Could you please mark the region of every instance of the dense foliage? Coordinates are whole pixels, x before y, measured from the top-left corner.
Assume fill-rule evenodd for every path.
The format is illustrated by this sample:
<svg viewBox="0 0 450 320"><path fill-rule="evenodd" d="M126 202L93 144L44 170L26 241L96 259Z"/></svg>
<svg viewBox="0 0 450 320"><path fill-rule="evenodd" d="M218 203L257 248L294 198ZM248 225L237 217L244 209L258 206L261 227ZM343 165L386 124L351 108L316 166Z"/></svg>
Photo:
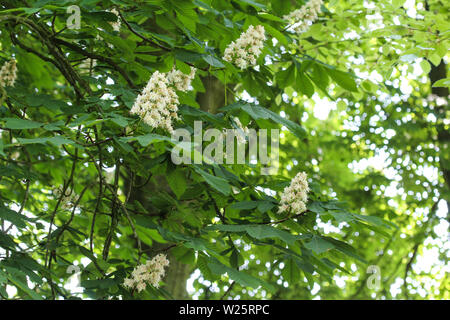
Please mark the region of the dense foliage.
<svg viewBox="0 0 450 320"><path fill-rule="evenodd" d="M448 211L450 179L448 85L449 12L448 1L336 1L323 1L317 16L299 32L285 17L306 3L293 0L109 0L2 0L0 7L0 66L16 59L17 81L0 86L0 298L40 299L83 298L101 299L242 298L270 299L449 298L448 259ZM179 102L174 128L194 129L194 121L201 121L203 129L215 128L220 130L242 126L255 129L280 129L278 172L264 176L261 162L240 164L195 163L175 165L170 157L174 142L165 128L156 128L129 111L154 72L168 73L175 68L187 76L193 67L197 68L190 90L176 90ZM136 267L160 254L167 254L170 264L160 286L149 286L140 292L122 285ZM226 48L251 26L263 26L266 39L255 61L235 63L236 56L224 59ZM304 212L278 211L282 191L299 172L306 172L310 190ZM69 284L69 277L79 270L81 282L75 286ZM71 25L79 8L80 27Z"/></svg>

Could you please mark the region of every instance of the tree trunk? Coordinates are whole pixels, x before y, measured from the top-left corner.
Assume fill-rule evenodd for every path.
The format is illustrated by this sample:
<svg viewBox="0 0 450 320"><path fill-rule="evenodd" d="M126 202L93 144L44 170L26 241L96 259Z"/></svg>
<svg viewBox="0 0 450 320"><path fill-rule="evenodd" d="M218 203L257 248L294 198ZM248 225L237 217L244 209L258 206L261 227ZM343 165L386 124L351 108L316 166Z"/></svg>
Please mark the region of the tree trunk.
<svg viewBox="0 0 450 320"><path fill-rule="evenodd" d="M171 254L169 249L166 253L170 262L166 275L164 279L165 283L164 289L170 293L176 299L185 300L190 298L187 292L186 283L192 271L193 271L191 266L180 262ZM205 89L205 93L198 93L197 100L202 110L212 113L216 113L219 108L225 105L225 87L218 79L212 76L207 76L202 79ZM169 193L172 193L163 175L151 178L157 181L156 183L148 183L145 187L137 189L133 187L130 197L130 202L137 200L148 212L152 212L152 206L143 195L153 194L155 190L159 190L163 189ZM143 250L157 251L171 244L154 243L152 247L150 248L142 244ZM232 96L229 92L227 98L231 102ZM138 181L137 185L141 184L144 181Z"/></svg>
<svg viewBox="0 0 450 320"><path fill-rule="evenodd" d="M439 80L447 78L447 67L443 58L440 63L437 67L430 61L431 69L428 75L430 80L431 90L432 94L433 94L444 99L448 102L442 106L436 106L436 110L437 118L441 117L445 117L448 109L449 90L448 87L433 87L433 84ZM438 140L440 151L439 157L440 161L440 168L442 172L447 190L450 190L450 168L444 162L448 163L450 159L448 158L450 141L450 134L446 128L444 123L442 121L435 126L438 134ZM428 1L425 1L425 9L431 12ZM446 200L448 211L450 213L450 201ZM450 223L450 218L447 219Z"/></svg>

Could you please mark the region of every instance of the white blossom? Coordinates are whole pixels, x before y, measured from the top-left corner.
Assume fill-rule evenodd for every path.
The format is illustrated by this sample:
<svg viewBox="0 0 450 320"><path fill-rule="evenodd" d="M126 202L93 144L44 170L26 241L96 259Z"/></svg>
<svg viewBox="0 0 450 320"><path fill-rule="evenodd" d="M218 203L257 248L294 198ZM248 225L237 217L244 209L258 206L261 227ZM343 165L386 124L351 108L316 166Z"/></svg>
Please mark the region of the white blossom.
<svg viewBox="0 0 450 320"><path fill-rule="evenodd" d="M9 86L13 87L17 77L17 70L16 61L15 59L11 59L11 60L5 63L0 70L0 86L3 87Z"/></svg>
<svg viewBox="0 0 450 320"><path fill-rule="evenodd" d="M310 189L309 188L307 178L307 174L304 172L300 172L293 178L289 186L284 189L281 195L280 207L279 208L279 213L287 211L293 214L299 214L307 210L306 204L308 197L307 195Z"/></svg>
<svg viewBox="0 0 450 320"><path fill-rule="evenodd" d="M53 196L54 194L55 199L61 199L60 202L60 207L63 209L67 210L73 208L73 207L77 201L77 197L75 193L72 189L68 188L66 189L64 193L63 194L63 189L62 187L53 191Z"/></svg>
<svg viewBox="0 0 450 320"><path fill-rule="evenodd" d="M149 81L141 94L136 99L134 104L131 109L131 114L136 114L140 116L143 121L153 128L163 128L172 134L173 130L172 121L178 119L177 113L179 104L178 97L174 89L170 85L169 81L166 74L155 71L152 75Z"/></svg>
<svg viewBox="0 0 450 320"><path fill-rule="evenodd" d="M430 94L429 96L428 94L427 100L434 103L438 106L441 106L448 105L448 99L450 99L450 96L446 97L448 98L446 99L435 94Z"/></svg>
<svg viewBox="0 0 450 320"><path fill-rule="evenodd" d="M294 31L298 34L306 31L318 17L319 11L320 13L320 8L323 2L322 0L311 0L299 9L297 9L284 16L283 18L293 25L292 27Z"/></svg>
<svg viewBox="0 0 450 320"><path fill-rule="evenodd" d="M114 22L110 22L110 24L113 28L114 31L118 32L120 31L121 23L119 12L118 13L117 9L113 8L110 12L116 15L117 17L117 21Z"/></svg>
<svg viewBox="0 0 450 320"><path fill-rule="evenodd" d="M148 260L145 264L141 264L135 267L131 274L131 278L124 278L123 286L129 289L135 288L139 292L145 290L146 286L149 284L158 289L160 281L161 281L165 274L165 268L170 264L165 254L158 254L150 260Z"/></svg>
<svg viewBox="0 0 450 320"><path fill-rule="evenodd" d="M186 74L179 70L175 70L175 68L167 74L167 78L169 82L175 86L177 90L185 92L188 91L191 85L191 81L195 78L196 68L192 67L191 66L191 70L189 74Z"/></svg>
<svg viewBox="0 0 450 320"><path fill-rule="evenodd" d="M224 60L234 64L242 70L247 68L247 67L256 65L256 61L259 55L261 54L265 39L266 39L264 27L260 25L256 26L250 25L246 32L242 33L239 38L235 41L231 42L225 50L224 55Z"/></svg>

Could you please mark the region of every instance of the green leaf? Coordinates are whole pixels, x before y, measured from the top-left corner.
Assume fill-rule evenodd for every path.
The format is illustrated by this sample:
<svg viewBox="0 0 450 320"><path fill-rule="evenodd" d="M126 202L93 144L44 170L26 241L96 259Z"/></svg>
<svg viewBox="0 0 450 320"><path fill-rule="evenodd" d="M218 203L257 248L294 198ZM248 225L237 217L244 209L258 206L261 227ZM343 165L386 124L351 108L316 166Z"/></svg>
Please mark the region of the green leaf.
<svg viewBox="0 0 450 320"><path fill-rule="evenodd" d="M420 63L420 65L423 71L423 73L428 75L431 69L431 67L430 63L426 60L422 60Z"/></svg>
<svg viewBox="0 0 450 320"><path fill-rule="evenodd" d="M203 55L203 60L207 62L210 65L214 67L222 68L226 66L219 60L215 57L211 55Z"/></svg>
<svg viewBox="0 0 450 320"><path fill-rule="evenodd" d="M116 124L121 127L126 127L128 125L129 121L129 119L120 115L116 114L113 114L112 118L109 119Z"/></svg>
<svg viewBox="0 0 450 320"><path fill-rule="evenodd" d="M183 246L179 246L172 249L171 250L171 255L172 255L179 261L185 264L188 264L193 265L195 262L195 252L193 249L187 248Z"/></svg>
<svg viewBox="0 0 450 320"><path fill-rule="evenodd" d="M268 24L263 24L263 25L265 29L269 34L275 38L283 45L288 45L288 42L285 35L281 32L279 31L275 28ZM265 17L268 17L268 15L265 15ZM282 19L281 21L283 21Z"/></svg>
<svg viewBox="0 0 450 320"><path fill-rule="evenodd" d="M103 289L107 289L119 283L116 280L109 278L105 279L85 280L81 281L80 285L85 288L88 289L96 289L98 288Z"/></svg>
<svg viewBox="0 0 450 320"><path fill-rule="evenodd" d="M390 229L398 227L394 224L392 224L392 223L375 216L361 215L352 213L354 214L351 215L355 217L358 219L368 223L376 226L385 228Z"/></svg>
<svg viewBox="0 0 450 320"><path fill-rule="evenodd" d="M44 125L43 127L45 130L52 131L61 130L61 127L64 126L64 122L60 120L58 121Z"/></svg>
<svg viewBox="0 0 450 320"><path fill-rule="evenodd" d="M249 235L259 240L267 238L278 238L291 245L295 243L298 239L298 237L288 232L276 228L268 225L251 225L246 230Z"/></svg>
<svg viewBox="0 0 450 320"><path fill-rule="evenodd" d="M347 90L355 92L358 91L357 88L356 83L353 76L351 74L341 71L335 69L327 68L326 70L330 76L338 85Z"/></svg>
<svg viewBox="0 0 450 320"><path fill-rule="evenodd" d="M182 242L183 246L193 249L197 251L205 251L211 254L219 255L210 244L205 240L201 238L197 238L176 232L173 232L158 226L158 230L161 235L165 240L175 242Z"/></svg>
<svg viewBox="0 0 450 320"><path fill-rule="evenodd" d="M276 75L276 81L280 87L284 88L295 85L295 67L292 63L289 67L284 70L279 71Z"/></svg>
<svg viewBox="0 0 450 320"><path fill-rule="evenodd" d="M22 282L23 281L19 279L13 275L9 275L8 273L8 279L13 283L19 288L22 290L34 300L43 300L42 296L41 296L31 289L30 289L26 283Z"/></svg>
<svg viewBox="0 0 450 320"><path fill-rule="evenodd" d="M2 120L6 120L6 122L4 126L5 128L14 129L33 129L41 127L43 124L38 122L16 118L5 118Z"/></svg>
<svg viewBox="0 0 450 320"><path fill-rule="evenodd" d="M282 275L286 281L290 284L294 284L300 281L300 270L294 258L289 257L286 261L284 261L285 266L282 271Z"/></svg>
<svg viewBox="0 0 450 320"><path fill-rule="evenodd" d="M183 14L179 14L177 15L177 19L188 29L193 32L196 32L196 21L189 16ZM178 13L178 11L176 12Z"/></svg>
<svg viewBox="0 0 450 320"><path fill-rule="evenodd" d="M168 174L166 178L168 183L170 187L177 197L179 199L181 196L185 191L187 186L186 179L186 178L182 170L178 170L176 169L174 170L173 170Z"/></svg>
<svg viewBox="0 0 450 320"><path fill-rule="evenodd" d="M124 140L137 140L141 145L141 146L145 147L155 141L167 141L172 142L172 140L168 137L156 134L154 134L150 133L150 134L140 136L129 138L124 138Z"/></svg>
<svg viewBox="0 0 450 320"><path fill-rule="evenodd" d="M249 114L252 118L256 120L261 119L270 119L275 122L285 126L295 135L300 138L304 138L306 134L305 129L298 124L285 118L284 118L268 109L254 104L247 103L243 101L240 101L227 106L221 108L222 111L242 110Z"/></svg>
<svg viewBox="0 0 450 320"><path fill-rule="evenodd" d="M323 239L322 237L318 236L313 236L313 238L308 242L304 244L306 248L310 249L311 250L317 254L320 254L334 248L333 244Z"/></svg>
<svg viewBox="0 0 450 320"><path fill-rule="evenodd" d="M433 83L432 87L449 87L450 89L450 78L444 78L446 79L441 79Z"/></svg>
<svg viewBox="0 0 450 320"><path fill-rule="evenodd" d="M16 244L10 236L6 234L2 231L0 229L0 247L13 249L14 248L16 247Z"/></svg>
<svg viewBox="0 0 450 320"><path fill-rule="evenodd" d="M274 207L276 206L273 202L269 201L259 201L257 209L262 213L264 213L270 210Z"/></svg>
<svg viewBox="0 0 450 320"><path fill-rule="evenodd" d="M74 144L74 142L73 141L62 136L54 136L56 137L38 138L30 138L32 139L24 138L17 138L17 141L21 144L25 145L26 144L45 144L50 143L58 147L62 145L63 144Z"/></svg>
<svg viewBox="0 0 450 320"><path fill-rule="evenodd" d="M244 210L255 209L258 205L258 201L243 201L239 202L236 202L231 205L228 207L229 209L238 210Z"/></svg>
<svg viewBox="0 0 450 320"><path fill-rule="evenodd" d="M238 250L234 249L233 249L231 254L230 257L230 263L231 267L237 269L239 266L239 257L240 255Z"/></svg>
<svg viewBox="0 0 450 320"><path fill-rule="evenodd" d="M217 230L227 232L246 232L250 236L259 240L267 238L277 238L291 245L301 238L301 236L292 234L286 231L273 227L269 225L253 225L249 224L237 225L214 225L206 227L205 230Z"/></svg>
<svg viewBox="0 0 450 320"><path fill-rule="evenodd" d="M193 120L202 120L220 125L225 127L226 123L221 115L212 114L208 112L204 111L200 109L197 109L187 105L181 105L179 108L179 114L183 115L183 118L188 118L192 117Z"/></svg>
<svg viewBox="0 0 450 320"><path fill-rule="evenodd" d="M363 263L367 263L367 261L358 255L353 247L344 242L328 237L320 237L327 241L333 244L335 248L345 254L358 260Z"/></svg>
<svg viewBox="0 0 450 320"><path fill-rule="evenodd" d="M322 89L325 93L329 84L329 78L327 73L325 70L325 68L316 63L314 63L311 67L311 78L314 83L321 89Z"/></svg>
<svg viewBox="0 0 450 320"><path fill-rule="evenodd" d="M306 95L307 97L311 98L314 93L314 87L312 83L306 75L306 74L297 70L296 82L294 87L297 91L302 93Z"/></svg>
<svg viewBox="0 0 450 320"><path fill-rule="evenodd" d="M208 279L213 279L216 277L212 272L208 265L209 259L209 257L207 257L204 255L199 255L198 259L197 260L197 266L200 271L201 271L202 275Z"/></svg>
<svg viewBox="0 0 450 320"><path fill-rule="evenodd" d="M5 156L7 155L4 153L4 144L2 140L0 140L0 155Z"/></svg>
<svg viewBox="0 0 450 320"><path fill-rule="evenodd" d="M134 218L137 224L145 228L150 229L157 229L157 225L156 225L151 217L143 215L135 215Z"/></svg>
<svg viewBox="0 0 450 320"><path fill-rule="evenodd" d="M266 5L256 2L252 0L235 0L238 2L247 4L252 6L257 9L260 9L265 10L267 8Z"/></svg>
<svg viewBox="0 0 450 320"><path fill-rule="evenodd" d="M275 290L275 287L268 283L260 279L254 277L245 273L232 268L228 267L221 263L215 260L207 264L211 271L216 274L221 275L227 273L230 279L235 281L244 287L248 287L256 289L261 286L272 292Z"/></svg>
<svg viewBox="0 0 450 320"><path fill-rule="evenodd" d="M26 218L26 217L8 208L2 206L1 208L0 206L0 219L3 219L9 221L15 225L19 228L25 228L26 226L25 222Z"/></svg>
<svg viewBox="0 0 450 320"><path fill-rule="evenodd" d="M231 187L225 179L212 175L203 170L198 168L199 167L194 167L194 170L203 177L208 184L221 193L225 195L229 195L231 191Z"/></svg>

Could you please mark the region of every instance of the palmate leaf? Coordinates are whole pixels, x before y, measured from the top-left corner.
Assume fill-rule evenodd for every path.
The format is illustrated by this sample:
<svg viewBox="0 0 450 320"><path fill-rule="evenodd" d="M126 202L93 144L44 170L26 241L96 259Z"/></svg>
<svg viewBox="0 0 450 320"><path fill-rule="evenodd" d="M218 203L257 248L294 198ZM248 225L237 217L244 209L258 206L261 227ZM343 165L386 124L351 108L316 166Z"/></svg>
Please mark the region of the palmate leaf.
<svg viewBox="0 0 450 320"><path fill-rule="evenodd" d="M27 227L25 221L29 220L26 216L22 215L15 211L5 207L1 206L0 207L0 219L3 219L9 221L15 225L19 228L23 228Z"/></svg>
<svg viewBox="0 0 450 320"><path fill-rule="evenodd" d="M328 68L326 69L328 74L338 85L347 90L355 92L358 91L356 83L354 79L354 76L348 73L339 70Z"/></svg>
<svg viewBox="0 0 450 320"><path fill-rule="evenodd" d="M179 200L181 196L185 191L187 187L186 178L184 174L181 170L173 170L167 175L167 179L168 183L172 190L176 195Z"/></svg>
<svg viewBox="0 0 450 320"><path fill-rule="evenodd" d="M2 231L0 231L0 247L7 249L14 249L16 246L16 244L10 236L6 234Z"/></svg>
<svg viewBox="0 0 450 320"><path fill-rule="evenodd" d="M313 251L314 253L319 254L323 253L335 247L333 244L318 236L313 236L309 241L304 244L306 248L307 248Z"/></svg>
<svg viewBox="0 0 450 320"><path fill-rule="evenodd" d="M283 260L285 264L285 266L282 271L282 274L288 283L292 284L297 283L300 279L301 272L294 258L290 257L287 257L289 258Z"/></svg>
<svg viewBox="0 0 450 320"><path fill-rule="evenodd" d="M346 243L330 237L321 236L322 239L330 243L334 246L334 248L343 253L365 264L368 262L364 259L364 258L359 255L353 247Z"/></svg>
<svg viewBox="0 0 450 320"><path fill-rule="evenodd" d="M161 227L158 227L158 230L161 236L166 240L171 242L180 243L187 248L194 249L195 251L206 252L213 255L220 256L218 252L215 249L213 245L202 238L194 237L184 234L177 232L173 232Z"/></svg>
<svg viewBox="0 0 450 320"><path fill-rule="evenodd" d="M304 128L298 124L294 122L282 117L279 115L268 109L255 104L249 103L242 101L226 106L220 109L223 111L228 111L241 110L245 112L251 116L254 120L263 119L269 119L277 123L287 127L291 132L299 138L305 138L306 132Z"/></svg>
<svg viewBox="0 0 450 320"><path fill-rule="evenodd" d="M257 288L261 286L268 290L272 292L276 289L274 286L260 279L254 277L248 274L229 267L221 263L218 260L214 259L207 264L210 270L214 273L220 275L227 273L230 279L235 281L244 287Z"/></svg>
<svg viewBox="0 0 450 320"><path fill-rule="evenodd" d="M211 55L205 55L202 57L204 61L205 61L210 65L214 67L221 68L225 66L220 60L215 57Z"/></svg>
<svg viewBox="0 0 450 320"><path fill-rule="evenodd" d="M76 146L80 147L82 147L73 141L65 137L60 135L61 136L57 136L45 138L19 138L17 139L19 143L23 145L30 144L44 144L44 145L48 143L52 144L58 147L64 144L78 145Z"/></svg>
<svg viewBox="0 0 450 320"><path fill-rule="evenodd" d="M231 187L226 179L224 179L220 177L215 176L197 167L194 167L195 172L196 172L202 176L206 182L216 190L225 195L229 195L231 191Z"/></svg>
<svg viewBox="0 0 450 320"><path fill-rule="evenodd" d="M6 120L4 127L10 129L17 129L15 130L22 129L32 129L39 128L44 125L43 124L38 122L24 119L14 118L3 118L3 120Z"/></svg>
<svg viewBox="0 0 450 320"><path fill-rule="evenodd" d="M395 224L378 217L374 216L362 215L354 213L349 212L346 208L345 203L334 201L314 201L308 204L308 210L316 213L320 215L330 215L339 223L344 222L351 223L355 223L368 224L377 228L386 235L386 231L389 231L398 228Z"/></svg>
<svg viewBox="0 0 450 320"><path fill-rule="evenodd" d="M228 209L239 210L246 210L253 209L257 208L259 201L239 201L241 202L236 202L229 206Z"/></svg>
<svg viewBox="0 0 450 320"><path fill-rule="evenodd" d="M36 300L43 300L44 298L33 290L29 288L27 284L25 283L20 279L13 275L8 274L7 277L10 281L20 289L24 291L31 299Z"/></svg>
<svg viewBox="0 0 450 320"><path fill-rule="evenodd" d="M260 240L268 238L276 238L281 240L287 243L292 245L298 240L304 238L298 235L294 235L286 231L267 225L258 224L258 225L253 224L251 225L246 224L240 225L224 225L212 225L205 228L206 231L215 230L226 232L245 232L250 236L256 239Z"/></svg>

